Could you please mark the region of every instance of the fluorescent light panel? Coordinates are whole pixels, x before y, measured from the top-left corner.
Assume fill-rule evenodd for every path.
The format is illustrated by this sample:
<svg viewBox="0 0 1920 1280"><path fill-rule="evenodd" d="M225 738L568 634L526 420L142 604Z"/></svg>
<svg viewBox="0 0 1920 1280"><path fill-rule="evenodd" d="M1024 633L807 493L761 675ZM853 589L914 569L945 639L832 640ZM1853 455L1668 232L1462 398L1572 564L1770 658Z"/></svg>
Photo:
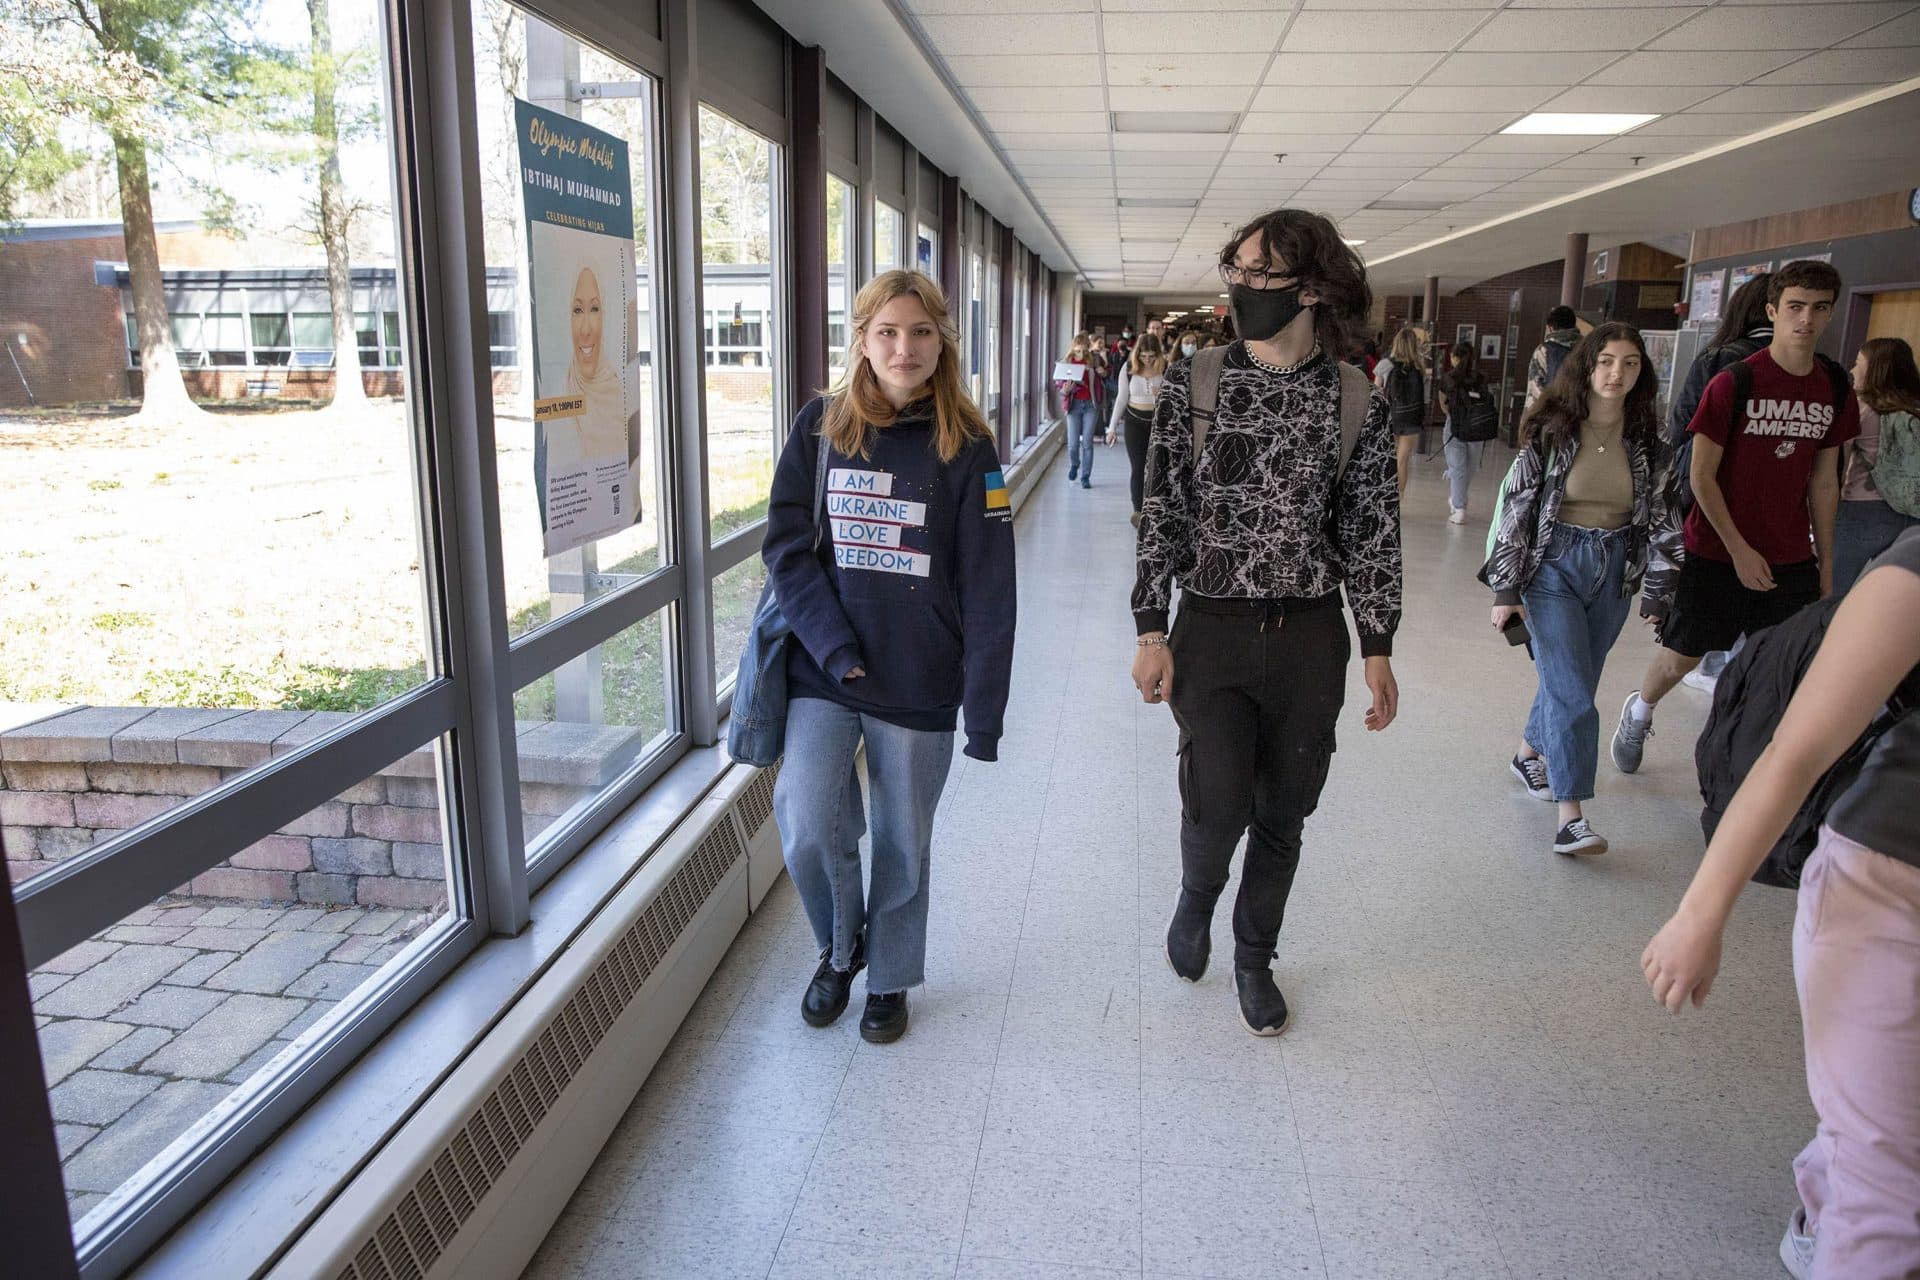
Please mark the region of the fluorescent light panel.
<svg viewBox="0 0 1920 1280"><path fill-rule="evenodd" d="M1124 111L1113 111L1111 115L1112 130L1116 133L1208 134L1232 134L1239 121L1239 112Z"/></svg>
<svg viewBox="0 0 1920 1280"><path fill-rule="evenodd" d="M1658 114L1628 113L1596 113L1534 112L1500 131L1504 134L1586 135L1604 136L1620 134L1659 118Z"/></svg>

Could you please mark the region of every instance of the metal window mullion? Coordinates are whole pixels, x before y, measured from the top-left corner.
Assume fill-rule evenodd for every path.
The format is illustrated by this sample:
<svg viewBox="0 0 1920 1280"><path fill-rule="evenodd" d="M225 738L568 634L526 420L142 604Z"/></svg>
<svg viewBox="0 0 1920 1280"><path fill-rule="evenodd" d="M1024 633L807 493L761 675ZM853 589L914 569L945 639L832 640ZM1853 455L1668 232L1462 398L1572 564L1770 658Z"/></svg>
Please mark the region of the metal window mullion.
<svg viewBox="0 0 1920 1280"><path fill-rule="evenodd" d="M460 0L392 0L396 17L395 123L414 200L398 202L413 255L416 296L408 310L416 328L415 367L426 372L415 384L430 422L436 472L435 517L445 536L448 656L461 695L446 777L457 889L465 888L473 911L495 934L516 935L530 919L510 673L487 315L481 166L470 9Z"/></svg>
<svg viewBox="0 0 1920 1280"><path fill-rule="evenodd" d="M711 577L716 578L759 554L764 543L766 522L764 518L737 531L710 549L707 560L707 571Z"/></svg>
<svg viewBox="0 0 1920 1280"><path fill-rule="evenodd" d="M694 746L707 746L717 741L717 717L711 695L716 664L712 617L712 586L707 570L710 510L705 419L705 317L703 297L699 144L699 89L696 52L698 0L663 0L662 18L667 60L663 118L665 141L660 157L666 209L659 280L670 320L667 426L674 443L673 457L679 497L677 526L684 588L674 615L683 658L678 699L682 722Z"/></svg>
<svg viewBox="0 0 1920 1280"><path fill-rule="evenodd" d="M595 600L561 619L517 640L510 649L511 687L517 691L574 658L597 647L648 616L671 605L682 594L684 573L679 565L672 565L653 574L647 580Z"/></svg>
<svg viewBox="0 0 1920 1280"><path fill-rule="evenodd" d="M856 101L857 217L855 262L848 264L855 277L848 281L847 299L850 331L853 298L860 282L865 282L876 274L874 243L877 216L875 187L877 180L875 149L877 144L877 115L863 98Z"/></svg>
<svg viewBox="0 0 1920 1280"><path fill-rule="evenodd" d="M439 679L399 697L364 720L273 759L243 779L197 796L42 873L15 891L28 968L42 964L191 880L194 876L339 795L452 726L456 700L453 682Z"/></svg>

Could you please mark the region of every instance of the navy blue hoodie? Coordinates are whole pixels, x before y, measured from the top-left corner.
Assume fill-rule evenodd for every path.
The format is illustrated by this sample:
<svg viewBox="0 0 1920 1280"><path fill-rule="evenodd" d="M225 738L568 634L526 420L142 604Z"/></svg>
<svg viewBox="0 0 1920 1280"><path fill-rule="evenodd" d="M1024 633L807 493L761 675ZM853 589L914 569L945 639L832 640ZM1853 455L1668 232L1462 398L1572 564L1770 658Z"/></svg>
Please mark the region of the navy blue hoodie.
<svg viewBox="0 0 1920 1280"><path fill-rule="evenodd" d="M930 399L909 407L893 425L875 432L867 460L830 453L824 534L815 550L814 475L825 399L815 399L799 413L774 473L763 552L781 607L800 644L788 647L789 697L820 697L908 729L951 732L964 705L968 757L995 761L1009 689L1016 616L1015 558L1011 508L993 443L985 438L972 443L949 465L938 458ZM855 681L844 678L857 666L867 673Z"/></svg>

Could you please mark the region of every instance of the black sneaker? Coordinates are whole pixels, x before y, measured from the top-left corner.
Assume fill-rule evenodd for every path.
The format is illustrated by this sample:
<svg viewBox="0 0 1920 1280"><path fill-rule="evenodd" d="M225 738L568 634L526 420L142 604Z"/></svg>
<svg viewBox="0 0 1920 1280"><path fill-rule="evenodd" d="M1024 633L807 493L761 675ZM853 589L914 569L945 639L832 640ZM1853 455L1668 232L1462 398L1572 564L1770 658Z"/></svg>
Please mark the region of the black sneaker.
<svg viewBox="0 0 1920 1280"><path fill-rule="evenodd" d="M1270 1037L1280 1035L1289 1027L1291 1016L1287 1004L1279 990L1270 969L1265 967L1249 968L1235 967L1234 981L1244 1025L1256 1036Z"/></svg>
<svg viewBox="0 0 1920 1280"><path fill-rule="evenodd" d="M1170 967L1177 976L1189 982L1198 982L1205 973L1210 956L1211 907L1201 907L1194 897L1182 889L1166 934L1165 953Z"/></svg>
<svg viewBox="0 0 1920 1280"><path fill-rule="evenodd" d="M831 1025L846 1010L854 977L865 967L863 937L856 938L848 969L844 971L833 968L831 961L831 947L822 950L819 965L803 996L801 1013L807 1025L819 1028Z"/></svg>
<svg viewBox="0 0 1920 1280"><path fill-rule="evenodd" d="M1533 798L1545 801L1553 801L1546 763L1542 758L1521 759L1516 754L1510 762L1510 770L1523 784Z"/></svg>
<svg viewBox="0 0 1920 1280"><path fill-rule="evenodd" d="M1564 824L1556 836L1552 850L1558 855L1596 855L1606 853L1609 847L1607 841L1592 829L1583 817Z"/></svg>
<svg viewBox="0 0 1920 1280"><path fill-rule="evenodd" d="M860 1034L868 1043L881 1044L891 1043L902 1037L908 1029L909 1016L907 993L902 991L882 994L869 994L860 1025Z"/></svg>

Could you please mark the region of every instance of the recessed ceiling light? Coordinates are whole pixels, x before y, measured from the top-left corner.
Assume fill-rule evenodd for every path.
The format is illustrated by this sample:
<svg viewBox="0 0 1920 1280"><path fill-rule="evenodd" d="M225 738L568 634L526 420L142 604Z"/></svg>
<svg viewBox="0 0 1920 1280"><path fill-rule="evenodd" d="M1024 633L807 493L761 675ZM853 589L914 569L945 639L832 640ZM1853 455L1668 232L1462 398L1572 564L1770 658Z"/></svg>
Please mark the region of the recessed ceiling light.
<svg viewBox="0 0 1920 1280"><path fill-rule="evenodd" d="M1635 128L1660 117L1656 114L1628 113L1569 113L1535 112L1501 130L1502 134L1601 135L1615 135Z"/></svg>
<svg viewBox="0 0 1920 1280"><path fill-rule="evenodd" d="M1110 112L1112 132L1120 133L1232 134L1240 119L1238 112L1124 111Z"/></svg>
<svg viewBox="0 0 1920 1280"><path fill-rule="evenodd" d="M1350 247L1357 247L1366 244L1368 240L1362 239L1351 239L1343 238L1343 243Z"/></svg>

